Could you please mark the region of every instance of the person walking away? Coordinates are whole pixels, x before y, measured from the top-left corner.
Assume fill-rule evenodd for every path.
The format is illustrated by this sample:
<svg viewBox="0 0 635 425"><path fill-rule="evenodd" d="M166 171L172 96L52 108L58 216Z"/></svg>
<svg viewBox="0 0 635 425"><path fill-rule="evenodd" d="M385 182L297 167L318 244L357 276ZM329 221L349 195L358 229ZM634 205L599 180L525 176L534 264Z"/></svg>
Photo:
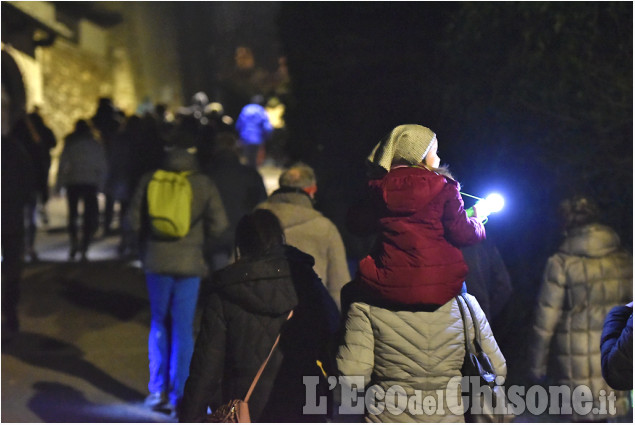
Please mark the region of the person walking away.
<svg viewBox="0 0 635 425"><path fill-rule="evenodd" d="M1 279L2 343L8 342L18 334L20 326L18 312L18 306L20 295L20 283L23 269L24 239L25 232L24 219L24 207L36 189L35 168L31 158L21 142L12 137L11 129L13 122L9 112L10 99L3 81L2 88L2 108L1 171L2 231L0 232L2 256Z"/></svg>
<svg viewBox="0 0 635 425"><path fill-rule="evenodd" d="M46 207L49 197L49 175L52 159L51 152L57 145L57 140L52 130L47 126L37 107L33 112L28 115L40 139L39 147L39 151L41 159L41 171L38 177L38 184L40 195L40 209L39 214L46 225L48 218Z"/></svg>
<svg viewBox="0 0 635 425"><path fill-rule="evenodd" d="M103 187L107 170L107 161L104 147L95 136L92 129L86 120L81 119L76 122L74 131L66 137L64 147L60 158L57 184L61 187L65 187L68 205L68 225L70 240L69 260L74 260L79 249L82 261L86 261L89 247L98 228L99 220L98 193ZM77 222L79 215L79 201L83 201L82 232L81 241L79 240Z"/></svg>
<svg viewBox="0 0 635 425"><path fill-rule="evenodd" d="M264 106L264 97L260 95L256 95L251 100L251 102L243 107L235 123L235 128L238 133L241 143L243 154L247 165L255 168L261 165L264 160L265 154L265 143L273 131L273 127L270 121Z"/></svg>
<svg viewBox="0 0 635 425"><path fill-rule="evenodd" d="M613 229L600 223L599 206L589 196L577 195L561 201L558 211L565 237L557 252L548 259L544 271L528 345L530 379L534 382L568 386L572 391L582 385L589 388L593 397L593 409L586 415L573 411L571 415L560 416L561 420L578 421L603 421L623 416L628 409L627 395L620 391L613 391L602 378L600 342L603 322L608 312L617 305L624 304L632 300L632 254L621 247L619 237ZM613 415L600 405L600 396L603 391L605 395L615 393L617 414ZM553 357L553 368L547 367ZM580 399L571 401L579 404Z"/></svg>
<svg viewBox="0 0 635 425"><path fill-rule="evenodd" d="M97 109L91 119L91 123L93 127L98 133L100 139L106 151L108 162L108 167L113 166L112 160L113 156L110 152L111 148L111 144L115 136L120 132L122 123L124 120L122 116L123 114L114 104L111 98L105 97L100 97L98 101ZM103 216L103 235L109 235L112 233L112 223L114 216L115 199L110 186L104 187L105 202Z"/></svg>
<svg viewBox="0 0 635 425"><path fill-rule="evenodd" d="M254 210L258 204L267 199L267 194L263 179L256 169L240 163L238 141L233 133L224 131L218 134L215 139L211 162L204 166L202 171L214 181L218 189L229 220L229 234L234 235L239 221L244 215ZM209 248L208 260L213 270L218 270L233 262L233 244L231 240L222 245L217 245Z"/></svg>
<svg viewBox="0 0 635 425"><path fill-rule="evenodd" d="M408 403L401 411L389 408L379 409L365 408L363 419L367 422L465 422L463 407L459 405L459 395L448 390L452 378L460 377L465 355L465 338L473 339L475 330L464 300L452 299L442 306L403 304L379 300L365 288L355 281L350 284L355 286L353 300L344 317L343 334L336 358L338 373L341 380L363 377L363 389L379 388L379 394L385 393L387 406L389 390L398 386L404 391L402 400L425 400L432 397L438 404L434 410L416 408L416 403ZM496 375L505 378L507 371L506 361L498 346L484 313L473 296L464 294L474 311L475 321L480 331L482 348L491 361ZM344 409L351 404L343 399L339 402L344 410L336 422L349 422L352 414ZM460 307L466 314L469 336L465 335ZM359 394L362 404L368 394ZM391 291L401 291L400 287L391 287ZM401 402L394 402L395 406L401 406Z"/></svg>
<svg viewBox="0 0 635 425"><path fill-rule="evenodd" d="M148 345L150 379L148 385L149 395L145 401L146 406L154 410L175 414L181 400L193 349L193 325L201 277L207 273L203 252L205 241L219 237L224 233L228 225L226 214L217 188L209 178L198 171L196 159L195 137L181 122L168 142L165 162L162 169L146 173L141 179L131 200L129 211L131 226L140 239L140 256L145 274L151 313L151 321ZM168 213L164 215L160 208L168 206ZM172 228L181 232L172 233Z"/></svg>
<svg viewBox="0 0 635 425"><path fill-rule="evenodd" d="M120 257L133 251L133 233L130 228L130 224L127 215L128 207L134 188L131 175L132 169L132 150L135 137L144 137L141 133L141 119L134 115L127 118L122 131L116 134L112 137L108 152L108 173L105 185L105 191L113 202L119 203L119 227L118 232L120 239L117 250Z"/></svg>
<svg viewBox="0 0 635 425"><path fill-rule="evenodd" d="M314 208L314 201L317 188L315 173L311 167L302 163L297 163L288 168L279 177L279 188L264 202L258 205L257 208L271 210L281 222L284 230L287 243L314 257L315 261L315 270L336 302L340 307L340 292L342 287L351 280L347 262L345 248L340 234L334 223Z"/></svg>
<svg viewBox="0 0 635 425"><path fill-rule="evenodd" d="M486 237L480 216L468 217L459 192L459 186L445 167L440 167L437 135L429 129L419 125L402 125L395 128L376 145L367 159L369 172L368 195L349 209L346 223L353 234L362 235L376 234L376 242L369 255L362 259L355 279L342 289L342 310L345 317L342 340L337 355L337 367L341 377L363 376L365 389L377 384L384 392L393 385L400 385L409 397L419 392L424 400L428 395L436 397L438 392L445 393L451 378L460 376L465 354L465 335L460 307L456 297L465 291L466 266L459 248L477 243ZM443 401L446 415L428 414L408 408L401 412L365 410L364 420L371 422L465 422L465 416L455 408L459 400L448 398ZM483 349L492 361L496 374L505 377L506 364L483 311L474 296L463 294L475 311L475 320L481 332Z"/></svg>
<svg viewBox="0 0 635 425"><path fill-rule="evenodd" d="M36 183L36 191L32 193L24 209L25 231L25 254L32 261L37 261L38 257L35 248L35 241L37 232L38 210L38 205L44 205L48 199L48 175L50 164L50 156L49 149L55 146L55 139L50 130L45 126L37 113L31 113L22 116L11 130L13 138L23 144L24 148L29 155L34 168Z"/></svg>
<svg viewBox="0 0 635 425"><path fill-rule="evenodd" d="M208 406L213 411L230 400L244 398L259 368L268 355L279 333L280 339L249 400L249 412L253 422L325 422L325 415L303 415L303 407L306 403L306 390L303 377L322 376L317 360L326 360L326 347L338 329L339 317L337 307L314 271L312 257L286 244L280 221L270 211L258 209L240 219L236 233L236 262L213 274L214 290L206 300L200 332L197 339L184 396L180 418L181 422L205 422ZM318 391L317 397L325 394ZM292 310L293 316L287 321Z"/></svg>

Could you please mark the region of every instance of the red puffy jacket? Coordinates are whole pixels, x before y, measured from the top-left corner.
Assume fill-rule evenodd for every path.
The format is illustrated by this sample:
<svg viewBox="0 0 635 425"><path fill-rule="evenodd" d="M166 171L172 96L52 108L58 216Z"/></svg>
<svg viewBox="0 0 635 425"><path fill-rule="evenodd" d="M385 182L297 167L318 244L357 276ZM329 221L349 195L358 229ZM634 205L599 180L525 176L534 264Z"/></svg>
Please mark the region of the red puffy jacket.
<svg viewBox="0 0 635 425"><path fill-rule="evenodd" d="M422 167L399 167L393 169L383 177L369 182L371 208L379 225L379 236L374 249L369 255L360 261L357 280L373 294L388 302L411 304L430 304L443 305L459 293L468 271L459 248L477 243L485 238L485 229L478 219L467 217L457 182Z"/></svg>

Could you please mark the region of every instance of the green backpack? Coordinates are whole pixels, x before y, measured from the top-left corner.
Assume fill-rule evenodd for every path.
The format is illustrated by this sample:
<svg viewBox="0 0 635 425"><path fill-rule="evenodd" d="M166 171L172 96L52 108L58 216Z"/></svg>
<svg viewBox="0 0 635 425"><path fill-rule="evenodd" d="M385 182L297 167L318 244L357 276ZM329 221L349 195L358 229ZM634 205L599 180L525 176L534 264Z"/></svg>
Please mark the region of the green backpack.
<svg viewBox="0 0 635 425"><path fill-rule="evenodd" d="M147 190L147 196L148 212L150 220L150 226L154 235L161 238L181 238L188 234L190 228L192 196L191 185L187 177L192 172L175 172L157 169L148 185Z"/></svg>

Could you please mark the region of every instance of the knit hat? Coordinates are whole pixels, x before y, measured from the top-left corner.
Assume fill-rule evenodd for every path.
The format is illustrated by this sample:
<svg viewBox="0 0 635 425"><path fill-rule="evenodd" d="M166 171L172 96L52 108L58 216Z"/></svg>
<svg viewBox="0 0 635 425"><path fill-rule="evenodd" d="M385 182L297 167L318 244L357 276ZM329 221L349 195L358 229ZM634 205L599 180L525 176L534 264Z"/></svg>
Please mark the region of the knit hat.
<svg viewBox="0 0 635 425"><path fill-rule="evenodd" d="M420 163L427 154L436 138L436 134L427 128L420 125L410 124L397 126L376 145L367 159L373 165L378 166L389 172L392 164L415 165Z"/></svg>

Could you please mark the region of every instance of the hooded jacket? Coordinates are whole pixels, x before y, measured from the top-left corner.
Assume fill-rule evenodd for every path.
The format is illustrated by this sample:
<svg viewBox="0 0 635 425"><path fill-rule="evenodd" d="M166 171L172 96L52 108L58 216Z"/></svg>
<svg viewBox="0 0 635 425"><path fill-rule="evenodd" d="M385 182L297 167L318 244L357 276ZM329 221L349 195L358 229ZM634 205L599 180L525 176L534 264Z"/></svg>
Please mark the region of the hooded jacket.
<svg viewBox="0 0 635 425"><path fill-rule="evenodd" d="M235 127L241 140L247 144L255 145L259 145L264 143L273 131L273 127L271 123L264 107L258 104L247 104L241 111L236 122Z"/></svg>
<svg viewBox="0 0 635 425"><path fill-rule="evenodd" d="M408 304L428 304L443 305L459 293L468 271L459 247L472 245L486 238L483 225L476 218L468 218L464 209L457 182L422 167L403 167L395 167L382 178L368 181L370 193L367 209L375 218L360 218L360 222L378 222L379 237L372 252L359 263L358 278L381 298L392 302Z"/></svg>
<svg viewBox="0 0 635 425"><path fill-rule="evenodd" d="M268 355L277 335L281 332L281 338L249 401L249 411L253 422L295 422L318 421L318 417L302 415L302 408L306 403L303 376L320 376L321 372L315 363L318 358L324 359L323 348L337 329L339 318L337 308L312 268L313 262L311 257L292 247L287 246L260 258L243 258L213 275L214 291L206 301L200 330L191 362L189 378L186 383L180 420L184 422L204 421L208 405L213 409L231 400L244 398L259 368ZM293 317L287 321L288 314L292 309Z"/></svg>
<svg viewBox="0 0 635 425"><path fill-rule="evenodd" d="M189 233L182 238L175 240L161 240L150 235L147 208L147 187L155 171L143 175L131 200L129 212L132 229L140 236L142 243L140 251L142 263L146 271L151 273L186 276L203 276L208 272L203 252L206 239L227 238L228 220L218 190L210 178L200 173L195 172L187 176L192 188L191 225ZM197 171L196 157L183 149L173 149L167 156L164 169L171 171Z"/></svg>
<svg viewBox="0 0 635 425"><path fill-rule="evenodd" d="M268 209L277 216L283 227L287 244L294 246L313 257L315 261L315 271L339 306L341 288L350 281L350 277L343 240L335 224L314 208L310 197L304 193L277 191L270 196L268 200L258 205L257 208Z"/></svg>
<svg viewBox="0 0 635 425"><path fill-rule="evenodd" d="M617 305L632 301L632 255L621 248L618 235L609 227L595 223L573 229L566 238L556 254L549 258L545 268L529 344L530 372L534 379L539 380L547 375L547 365L552 347L556 367L549 369L549 375L556 383L574 388L580 385L586 385L591 389L594 400L594 407L600 408L598 399L601 389L610 394L612 390L602 378L600 345L603 322L608 312ZM624 394L618 391L616 405L619 415L624 414L625 402ZM607 419L607 415L589 413L586 417L580 417L574 413L574 419L593 420Z"/></svg>
<svg viewBox="0 0 635 425"><path fill-rule="evenodd" d="M377 385L386 391L393 386L400 386L408 397L421 401L428 397L433 397L437 404L443 403L443 408L428 414L407 409L400 415L385 407L382 412L365 411L365 419L369 422L465 422L462 410L456 405L459 401L458 394L447 392L451 378L460 377L465 353L465 339L462 317L456 298L451 301L432 312L387 308L362 302L354 302L348 311L345 321L345 333L336 358L337 366L340 376L363 376L366 387ZM482 348L491 360L497 376L506 376L506 363L483 312L474 296L466 295L476 314L475 320L481 332ZM468 319L467 325L471 340L475 336L472 321Z"/></svg>

